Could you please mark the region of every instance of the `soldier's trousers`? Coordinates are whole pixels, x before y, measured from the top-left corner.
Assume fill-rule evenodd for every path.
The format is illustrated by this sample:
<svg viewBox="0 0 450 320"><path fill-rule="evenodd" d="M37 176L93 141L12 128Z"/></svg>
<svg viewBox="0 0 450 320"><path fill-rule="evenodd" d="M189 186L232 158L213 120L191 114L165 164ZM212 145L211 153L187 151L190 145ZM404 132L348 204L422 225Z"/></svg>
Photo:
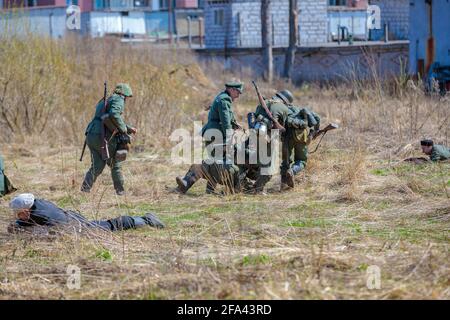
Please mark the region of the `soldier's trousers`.
<svg viewBox="0 0 450 320"><path fill-rule="evenodd" d="M114 187L116 191L124 191L124 181L123 176L121 170L121 162L115 160L115 156L117 148L116 138L112 138L108 146L110 155L110 159L103 161L101 154L101 139L99 135L92 135L88 134L86 138L87 145L89 148L91 155L91 166L89 170L86 174L82 187L85 190L90 190L95 182L97 178L103 171L107 164L111 169L111 174L113 182Z"/></svg>
<svg viewBox="0 0 450 320"><path fill-rule="evenodd" d="M138 228L144 226L148 224L144 217L132 216L118 216L120 217L104 220L96 220L90 221L86 219L83 215L78 212L69 210L67 212L73 222L77 222L84 226L90 227L94 227L103 229L107 231L119 231Z"/></svg>
<svg viewBox="0 0 450 320"><path fill-rule="evenodd" d="M294 138L288 138L283 142L282 149L282 155L281 174L282 176L286 175L287 170L292 169L294 174L297 174L305 168L307 163L308 155L308 147L306 144L297 142L292 139Z"/></svg>

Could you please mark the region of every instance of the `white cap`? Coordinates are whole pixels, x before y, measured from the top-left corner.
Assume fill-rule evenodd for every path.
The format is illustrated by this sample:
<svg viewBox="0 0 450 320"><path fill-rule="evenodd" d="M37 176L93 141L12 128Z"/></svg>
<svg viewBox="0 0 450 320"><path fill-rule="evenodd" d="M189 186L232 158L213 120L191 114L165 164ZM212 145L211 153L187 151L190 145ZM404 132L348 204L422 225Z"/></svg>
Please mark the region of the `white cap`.
<svg viewBox="0 0 450 320"><path fill-rule="evenodd" d="M29 193L25 193L17 196L11 200L10 204L10 208L16 212L16 211L20 211L25 209L29 209L33 206L35 198L33 194Z"/></svg>

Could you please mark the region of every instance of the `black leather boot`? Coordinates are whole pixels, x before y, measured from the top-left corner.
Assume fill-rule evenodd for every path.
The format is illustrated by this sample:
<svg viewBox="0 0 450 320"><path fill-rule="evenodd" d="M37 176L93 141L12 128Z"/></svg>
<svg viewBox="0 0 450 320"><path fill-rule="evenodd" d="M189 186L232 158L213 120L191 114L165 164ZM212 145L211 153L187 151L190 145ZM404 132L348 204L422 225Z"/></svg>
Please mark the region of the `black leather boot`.
<svg viewBox="0 0 450 320"><path fill-rule="evenodd" d="M201 178L201 174L199 174L199 168L196 167L196 165L192 165L191 167L184 177L180 177L180 176L176 177L176 181L178 186L178 191L179 191L184 194L185 193Z"/></svg>

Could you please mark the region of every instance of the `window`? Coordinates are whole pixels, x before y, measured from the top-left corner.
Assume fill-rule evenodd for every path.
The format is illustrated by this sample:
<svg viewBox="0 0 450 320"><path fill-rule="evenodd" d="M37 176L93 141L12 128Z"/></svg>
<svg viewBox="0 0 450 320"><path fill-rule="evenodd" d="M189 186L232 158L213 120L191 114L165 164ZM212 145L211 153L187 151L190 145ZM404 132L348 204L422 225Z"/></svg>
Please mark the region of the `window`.
<svg viewBox="0 0 450 320"><path fill-rule="evenodd" d="M347 0L329 0L329 5L332 6L347 6Z"/></svg>
<svg viewBox="0 0 450 320"><path fill-rule="evenodd" d="M223 26L224 24L224 11L223 9L219 9L214 11L214 25L219 26Z"/></svg>
<svg viewBox="0 0 450 320"><path fill-rule="evenodd" d="M169 1L172 1L170 0L159 0L160 9L168 9L169 7Z"/></svg>
<svg viewBox="0 0 450 320"><path fill-rule="evenodd" d="M149 5L149 0L134 0L134 7L148 7Z"/></svg>

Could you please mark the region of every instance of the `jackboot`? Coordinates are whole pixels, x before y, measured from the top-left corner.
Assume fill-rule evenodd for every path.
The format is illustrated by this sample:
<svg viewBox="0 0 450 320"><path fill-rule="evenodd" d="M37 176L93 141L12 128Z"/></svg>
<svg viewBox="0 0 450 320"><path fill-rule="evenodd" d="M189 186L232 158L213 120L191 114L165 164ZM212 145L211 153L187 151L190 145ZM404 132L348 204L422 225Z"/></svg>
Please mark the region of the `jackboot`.
<svg viewBox="0 0 450 320"><path fill-rule="evenodd" d="M180 176L176 177L176 181L178 186L178 191L184 194L185 193L202 177L201 172L201 165L197 165L193 164L190 168L184 177L180 177Z"/></svg>
<svg viewBox="0 0 450 320"><path fill-rule="evenodd" d="M285 181L289 188L294 188L295 184L294 179L294 173L292 169L288 169L286 172Z"/></svg>

